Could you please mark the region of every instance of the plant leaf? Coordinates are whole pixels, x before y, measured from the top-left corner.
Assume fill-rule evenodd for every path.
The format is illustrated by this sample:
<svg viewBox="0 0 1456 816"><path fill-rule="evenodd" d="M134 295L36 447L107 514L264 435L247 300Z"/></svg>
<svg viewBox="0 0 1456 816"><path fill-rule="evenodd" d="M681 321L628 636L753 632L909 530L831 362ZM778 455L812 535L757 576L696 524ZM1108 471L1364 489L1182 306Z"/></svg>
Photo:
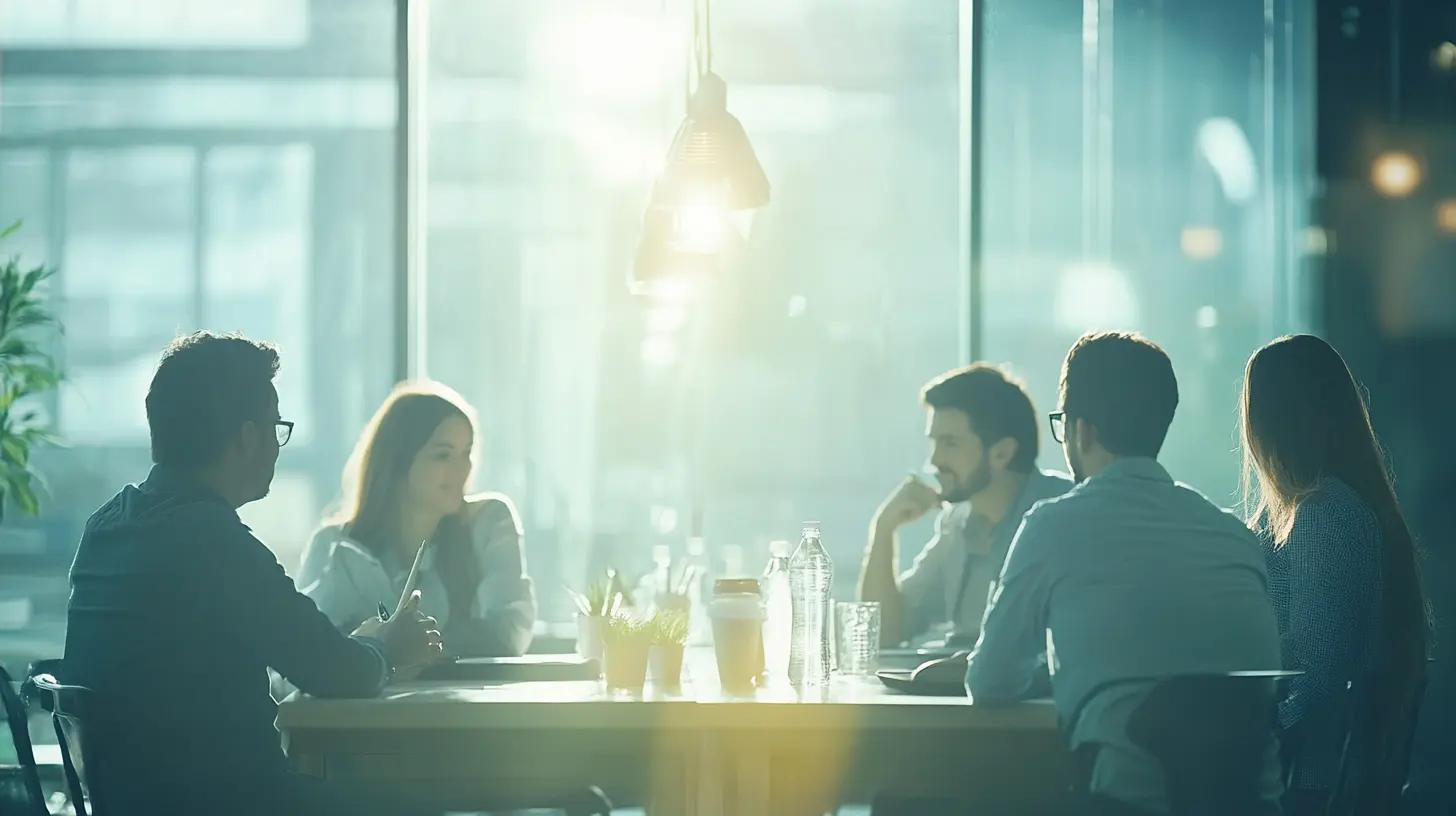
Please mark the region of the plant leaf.
<svg viewBox="0 0 1456 816"><path fill-rule="evenodd" d="M27 481L12 483L11 490L16 506L24 513L31 516L38 516L40 509L39 501L31 484Z"/></svg>

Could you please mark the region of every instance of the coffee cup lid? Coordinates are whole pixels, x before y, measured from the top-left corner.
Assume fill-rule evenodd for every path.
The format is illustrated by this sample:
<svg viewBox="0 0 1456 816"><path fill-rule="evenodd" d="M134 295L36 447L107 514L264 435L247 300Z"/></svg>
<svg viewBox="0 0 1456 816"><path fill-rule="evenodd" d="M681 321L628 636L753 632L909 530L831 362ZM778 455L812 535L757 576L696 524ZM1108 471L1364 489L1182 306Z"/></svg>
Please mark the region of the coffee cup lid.
<svg viewBox="0 0 1456 816"><path fill-rule="evenodd" d="M753 578L726 578L715 580L713 591L714 595L736 594L760 594L760 588L758 580Z"/></svg>

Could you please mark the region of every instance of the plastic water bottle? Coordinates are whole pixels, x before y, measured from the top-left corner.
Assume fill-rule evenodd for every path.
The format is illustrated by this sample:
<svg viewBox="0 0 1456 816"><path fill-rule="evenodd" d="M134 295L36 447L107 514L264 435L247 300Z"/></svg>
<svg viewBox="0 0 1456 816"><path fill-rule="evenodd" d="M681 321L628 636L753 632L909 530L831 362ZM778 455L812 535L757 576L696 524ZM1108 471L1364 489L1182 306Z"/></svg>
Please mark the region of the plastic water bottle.
<svg viewBox="0 0 1456 816"><path fill-rule="evenodd" d="M703 598L703 584L708 578L708 565L705 540L700 536L689 536L686 545L686 561L689 566L696 568L696 576L689 584L686 591L689 607L689 632L687 646L704 646L712 644L712 629Z"/></svg>
<svg viewBox="0 0 1456 816"><path fill-rule="evenodd" d="M833 562L821 542L818 522L805 522L800 544L791 557L789 563L793 623L789 672L791 682L804 688L828 685L831 674L831 658L829 636L829 608L833 578Z"/></svg>
<svg viewBox="0 0 1456 816"><path fill-rule="evenodd" d="M775 541L770 544L770 559L761 582L761 591L766 614L763 629L763 639L765 654L765 671L770 684L775 685L786 682L788 678L793 626L793 604L789 568L789 541Z"/></svg>

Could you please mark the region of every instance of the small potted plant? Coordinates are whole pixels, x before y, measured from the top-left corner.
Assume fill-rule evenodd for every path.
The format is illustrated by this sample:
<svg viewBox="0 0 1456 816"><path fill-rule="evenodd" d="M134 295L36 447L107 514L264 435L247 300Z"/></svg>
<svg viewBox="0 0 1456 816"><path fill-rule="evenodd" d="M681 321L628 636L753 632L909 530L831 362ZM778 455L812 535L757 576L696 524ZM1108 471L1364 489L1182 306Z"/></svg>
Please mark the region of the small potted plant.
<svg viewBox="0 0 1456 816"><path fill-rule="evenodd" d="M680 688L685 646L689 629L688 614L678 610L662 610L652 618L652 639L649 657L649 671L655 683L664 690L672 691Z"/></svg>
<svg viewBox="0 0 1456 816"><path fill-rule="evenodd" d="M652 622L626 614L618 613L607 618L604 633L604 673L608 689L640 693L645 685L649 654L654 632Z"/></svg>
<svg viewBox="0 0 1456 816"><path fill-rule="evenodd" d="M607 621L625 605L625 597L613 570L609 570L607 576L589 586L585 594L568 589L577 608L576 620L577 630L577 654L584 659L603 660L603 641Z"/></svg>
<svg viewBox="0 0 1456 816"><path fill-rule="evenodd" d="M11 506L32 517L40 513L40 501L36 489L41 480L31 461L31 453L38 446L55 440L34 400L57 386L62 378L57 364L45 350L48 330L59 330L60 325L43 285L57 270L43 265L29 267L24 265L16 255L0 259L0 521ZM20 223L0 229L0 241L7 239L19 229Z"/></svg>
<svg viewBox="0 0 1456 816"><path fill-rule="evenodd" d="M55 441L47 420L37 401L59 383L61 376L57 363L47 354L46 346L61 327L54 311L55 292L46 292L46 281L57 271L49 266L24 264L17 255L0 256L0 523L8 520L7 512L13 509L32 517L39 515L43 484L31 457L36 448ZM15 590L0 589L0 630L22 630L31 624L34 604L23 580ZM0 245L20 228L18 223L7 227L0 225ZM13 571L14 565L0 559L0 574Z"/></svg>

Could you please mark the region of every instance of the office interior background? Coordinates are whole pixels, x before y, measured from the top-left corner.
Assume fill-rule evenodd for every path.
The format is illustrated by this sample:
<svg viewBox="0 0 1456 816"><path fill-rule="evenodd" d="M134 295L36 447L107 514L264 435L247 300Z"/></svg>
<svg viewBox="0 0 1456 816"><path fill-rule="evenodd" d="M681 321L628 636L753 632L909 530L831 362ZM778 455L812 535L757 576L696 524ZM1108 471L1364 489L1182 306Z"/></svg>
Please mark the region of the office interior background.
<svg viewBox="0 0 1456 816"><path fill-rule="evenodd" d="M1011 365L1043 411L1054 408L1059 360L1086 329L1135 328L1168 348L1183 395L1164 458L1171 472L1229 507L1240 501L1234 405L1245 358L1274 335L1313 330L1334 341L1362 377L1421 544L1439 631L1413 786L1432 803L1449 801L1439 769L1451 741L1449 636L1456 454L1447 416L1456 399L1456 10L1437 1L984 0L978 59L966 60L968 0L727 0L714 5L715 66L773 184L773 203L756 217L747 248L706 299L686 304L635 298L625 284L649 186L684 109L690 4L676 0L0 0L0 226L22 222L0 252L57 268L47 293L65 329L49 339L66 379L40 406L63 442L35 453L48 484L39 517L7 512L0 536L0 662L57 656L63 636L66 570L89 512L150 466L143 398L159 350L178 332L237 330L280 346L282 412L298 425L268 499L244 509L245 519L289 567L339 492L340 474L358 433L395 381L422 374L454 387L480 412L476 487L509 493L524 513L527 558L548 622L570 616L565 590L610 565L640 575L657 547L700 537L719 571L758 570L771 540L796 537L800 520L820 519L847 598L875 504L926 456L918 388L968 353ZM1371 163L1391 151L1416 157L1420 184L1404 197L1383 195ZM405 7L427 18L403 61ZM1044 435L1040 464L1063 469L1061 451Z"/></svg>

